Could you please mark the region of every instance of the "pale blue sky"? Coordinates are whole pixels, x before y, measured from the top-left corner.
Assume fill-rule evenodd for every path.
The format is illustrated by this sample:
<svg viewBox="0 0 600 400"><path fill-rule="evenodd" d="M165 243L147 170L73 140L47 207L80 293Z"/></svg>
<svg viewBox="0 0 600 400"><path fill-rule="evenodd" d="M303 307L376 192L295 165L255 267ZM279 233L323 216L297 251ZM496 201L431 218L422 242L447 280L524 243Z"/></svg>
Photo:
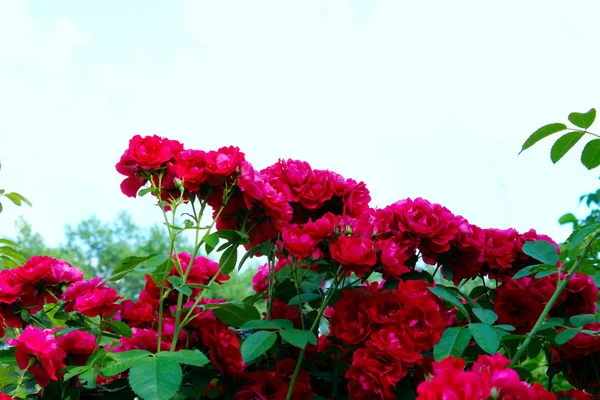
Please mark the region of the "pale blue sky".
<svg viewBox="0 0 600 400"><path fill-rule="evenodd" d="M600 106L600 80L597 72L600 59L600 3L596 1L334 1L105 1L101 2L0 0L0 187L22 193L34 203L33 209L7 206L0 216L0 237L13 235L13 219L22 214L52 245L62 240L63 226L94 214L107 221L126 208L142 226L161 221L150 198L133 200L121 195L114 165L134 134L156 134L183 141L188 148L213 149L226 144L238 145L259 169L283 157L307 160L317 168L326 168L367 183L375 206L384 206L401 198L421 196L444 205L482 227L514 227L522 231L533 227L562 241L570 231L557 225L559 215L576 209L579 195L598 189L598 171L588 171L577 161L582 144L555 166L548 157L551 142L543 143L517 157L520 146L530 133L547 122L566 121L567 113Z"/></svg>

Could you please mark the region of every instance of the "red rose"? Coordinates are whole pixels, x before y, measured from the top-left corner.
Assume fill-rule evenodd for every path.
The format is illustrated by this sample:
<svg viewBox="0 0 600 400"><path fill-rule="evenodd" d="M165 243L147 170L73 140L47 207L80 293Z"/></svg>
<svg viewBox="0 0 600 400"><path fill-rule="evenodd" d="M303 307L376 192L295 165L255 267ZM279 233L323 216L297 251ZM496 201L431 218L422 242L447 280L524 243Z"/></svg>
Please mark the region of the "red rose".
<svg viewBox="0 0 600 400"><path fill-rule="evenodd" d="M502 230L496 229L486 229L485 232L486 233L484 259L491 269L504 270L510 269L517 256L515 241L518 236L518 232L513 229Z"/></svg>
<svg viewBox="0 0 600 400"><path fill-rule="evenodd" d="M145 302L134 302L131 300L125 300L120 303L120 315L122 320L132 327L140 325L144 323L152 322L155 316L156 310L153 303Z"/></svg>
<svg viewBox="0 0 600 400"><path fill-rule="evenodd" d="M147 329L132 328L132 338L122 337L120 340L120 345L114 348L113 352L122 352L135 349L145 350L153 353L157 353L158 343L158 334L157 330ZM161 339L160 351L167 351L170 349L171 343Z"/></svg>
<svg viewBox="0 0 600 400"><path fill-rule="evenodd" d="M282 238L285 248L293 255L299 258L307 258L314 250L318 242L296 225L292 225L282 229Z"/></svg>
<svg viewBox="0 0 600 400"><path fill-rule="evenodd" d="M367 357L354 357L352 365L345 374L345 378L348 379L348 393L350 398L354 400L392 400L397 397L390 391L390 386L385 376L382 372L386 370L386 366L377 360ZM363 349L359 349L356 353L363 352Z"/></svg>
<svg viewBox="0 0 600 400"><path fill-rule="evenodd" d="M350 237L340 235L332 242L330 246L331 257L340 264L356 274L360 278L374 266L378 260L375 252L373 243L370 239L352 236Z"/></svg>
<svg viewBox="0 0 600 400"><path fill-rule="evenodd" d="M95 350L97 345L95 337L89 333L84 331L72 331L60 336L56 339L59 347L61 349L66 353L66 357L70 359L72 365L77 365L81 366L85 365L88 359Z"/></svg>
<svg viewBox="0 0 600 400"><path fill-rule="evenodd" d="M3 269L5 270L0 270L0 303L5 303L10 304L15 302L20 299L20 295L24 293L24 288L22 284L18 283L19 281L15 272L16 270Z"/></svg>
<svg viewBox="0 0 600 400"><path fill-rule="evenodd" d="M408 267L405 264L412 256L416 247L413 247L411 241L400 242L393 239L380 240L375 243L377 249L380 253L380 261L383 268L382 273L385 279L391 277L399 281L401 275L410 271Z"/></svg>
<svg viewBox="0 0 600 400"><path fill-rule="evenodd" d="M212 362L219 371L225 376L234 377L243 372L245 367L242 358L240 350L240 344L238 338L233 331L231 331L227 325L220 321L216 320L206 320L201 329L202 342L209 350L209 356Z"/></svg>
<svg viewBox="0 0 600 400"><path fill-rule="evenodd" d="M211 151L206 154L206 169L209 174L215 177L227 177L240 169L244 160L244 153L242 153L238 147L230 146L226 147L222 147L216 151Z"/></svg>
<svg viewBox="0 0 600 400"><path fill-rule="evenodd" d="M577 335L560 347L560 360L570 360L596 353L600 353L600 336L594 335L590 335L583 333L578 333ZM596 322L592 323L584 324L584 329L593 331L600 332L600 323Z"/></svg>
<svg viewBox="0 0 600 400"><path fill-rule="evenodd" d="M309 209L316 209L320 207L334 195L334 184L330 177L329 171L319 170L314 170L312 177L304 187L299 197L299 202L305 207Z"/></svg>
<svg viewBox="0 0 600 400"><path fill-rule="evenodd" d="M16 346L15 357L19 368L23 370L28 370L34 377L37 383L43 387L47 386L51 380L58 381L59 370L65 367L64 360L66 356L65 352L59 347L53 333L49 330L41 330L30 325L26 327L22 334L15 339L8 339L7 343L12 346Z"/></svg>
<svg viewBox="0 0 600 400"><path fill-rule="evenodd" d="M344 213L345 213L353 217L357 217L361 215L366 210L369 208L369 203L371 200L370 194L364 182L360 182L354 186L344 196Z"/></svg>
<svg viewBox="0 0 600 400"><path fill-rule="evenodd" d="M595 314L597 309L598 295L598 288L593 280L590 276L583 274L575 273L570 280L565 290L566 294L564 312L569 316L584 314Z"/></svg>
<svg viewBox="0 0 600 400"><path fill-rule="evenodd" d="M335 311L334 316L330 319L331 327L331 332L341 341L350 346L355 347L361 344L370 336L371 332L372 319L369 312L371 297L359 290L344 290L341 297L333 306Z"/></svg>
<svg viewBox="0 0 600 400"><path fill-rule="evenodd" d="M542 312L544 305L539 298L532 296L528 290L518 285L513 281L509 281L498 288L496 300L494 306L494 311L498 316L498 324L510 324L515 327L515 333L525 333L530 331Z"/></svg>
<svg viewBox="0 0 600 400"><path fill-rule="evenodd" d="M184 188L191 192L195 192L199 190L201 185L205 182L209 175L207 170L206 153L200 150L185 150L177 154L175 158L175 163L173 164L173 168L178 178L183 180L184 184L183 183Z"/></svg>
<svg viewBox="0 0 600 400"><path fill-rule="evenodd" d="M152 169L158 169L165 163L171 159L174 155L184 148L179 142L159 137L155 135L142 137L138 134L130 140L129 147L127 151L128 156L139 165L139 167L145 170Z"/></svg>
<svg viewBox="0 0 600 400"><path fill-rule="evenodd" d="M105 317L119 310L120 306L114 303L122 298L115 289L100 286L92 290L87 291L80 296L76 298L73 307L74 310L90 317L101 315Z"/></svg>

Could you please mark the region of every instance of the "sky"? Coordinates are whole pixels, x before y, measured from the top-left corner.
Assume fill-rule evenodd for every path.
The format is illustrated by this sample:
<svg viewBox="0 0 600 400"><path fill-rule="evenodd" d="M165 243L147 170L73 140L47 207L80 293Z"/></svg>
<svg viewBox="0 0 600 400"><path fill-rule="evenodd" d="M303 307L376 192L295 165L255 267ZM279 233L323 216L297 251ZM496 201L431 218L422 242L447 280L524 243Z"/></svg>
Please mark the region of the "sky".
<svg viewBox="0 0 600 400"><path fill-rule="evenodd" d="M260 169L284 157L308 161L314 168L329 169L367 184L375 206L382 207L404 198L422 197L443 205L481 227L535 229L562 242L571 231L556 222L566 212L586 213L578 204L580 195L598 190L598 170L588 171L578 162L584 140L554 166L549 159L551 138L518 155L522 142L536 129L550 122L566 122L568 113L600 106L599 1L445 1L355 0L155 1L143 0L88 2L65 0L51 2L0 0L0 188L21 193L31 200L33 207L18 208L7 204L0 216L0 237L13 237L15 219L22 215L51 246L63 241L64 224L73 224L94 214L107 222L126 209L142 227L160 223L161 216L150 197L131 199L119 192L121 177L113 168L134 134L155 134L184 142L187 148L210 150L226 145L238 145L251 163Z"/></svg>

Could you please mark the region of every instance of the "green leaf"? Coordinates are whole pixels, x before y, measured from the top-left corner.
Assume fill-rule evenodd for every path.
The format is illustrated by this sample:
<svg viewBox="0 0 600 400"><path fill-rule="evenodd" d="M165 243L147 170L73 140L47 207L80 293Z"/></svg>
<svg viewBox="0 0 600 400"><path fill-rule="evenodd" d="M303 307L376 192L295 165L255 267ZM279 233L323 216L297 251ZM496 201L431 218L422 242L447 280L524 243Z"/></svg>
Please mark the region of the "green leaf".
<svg viewBox="0 0 600 400"><path fill-rule="evenodd" d="M0 249L0 254L3 254L9 257L16 262L21 265L25 263L27 261L24 256L12 247L8 246L1 246Z"/></svg>
<svg viewBox="0 0 600 400"><path fill-rule="evenodd" d="M152 268L155 266L154 270L151 275L154 282L158 284L162 284L166 278L166 277L172 269L174 265L174 261L173 258L167 255L163 255L162 259L158 258L147 268Z"/></svg>
<svg viewBox="0 0 600 400"><path fill-rule="evenodd" d="M111 276L108 280L111 281L117 281L122 278L138 266L144 262L156 256L154 255L150 255L145 257L138 257L134 256L128 257L121 261L114 269Z"/></svg>
<svg viewBox="0 0 600 400"><path fill-rule="evenodd" d="M3 195L13 202L16 206L21 206L21 203L24 203L31 207L32 205L30 201L18 193L13 192Z"/></svg>
<svg viewBox="0 0 600 400"><path fill-rule="evenodd" d="M260 313L254 306L243 302L226 302L222 303L204 304L204 309L210 309L218 319L227 324L238 328L247 322L252 320L256 320L260 319Z"/></svg>
<svg viewBox="0 0 600 400"><path fill-rule="evenodd" d="M284 329L279 331L282 338L291 344L295 346L300 348L304 348L309 343L315 345L317 344L317 337L312 332L305 330L296 329L292 328L293 329Z"/></svg>
<svg viewBox="0 0 600 400"><path fill-rule="evenodd" d="M495 325L496 330L497 329L500 329L506 331L514 331L516 328L514 326L506 324L502 324L498 325Z"/></svg>
<svg viewBox="0 0 600 400"><path fill-rule="evenodd" d="M537 272L540 266L541 265L532 265L524 268L518 271L512 278L513 280L521 278L527 276L531 275Z"/></svg>
<svg viewBox="0 0 600 400"><path fill-rule="evenodd" d="M121 373L128 369L139 359L149 356L151 353L145 350L129 350L129 351L113 353L108 353L102 364L101 375L108 378Z"/></svg>
<svg viewBox="0 0 600 400"><path fill-rule="evenodd" d="M274 248L274 244L270 241L264 242L251 248L250 250L246 252L240 261L238 267L239 271L243 265L248 258L252 257L257 254L267 255L271 253Z"/></svg>
<svg viewBox="0 0 600 400"><path fill-rule="evenodd" d="M17 365L17 363L15 357L15 353L16 347L11 347L9 348L4 350L0 350L0 364L11 365Z"/></svg>
<svg viewBox="0 0 600 400"><path fill-rule="evenodd" d="M545 320L538 330L539 331L556 327L556 326L560 326L564 324L564 319L559 317L553 317Z"/></svg>
<svg viewBox="0 0 600 400"><path fill-rule="evenodd" d="M497 314L491 310L489 310L481 308L474 308L472 311L482 323L488 324L491 325L495 323L498 318Z"/></svg>
<svg viewBox="0 0 600 400"><path fill-rule="evenodd" d="M573 233L570 240L571 248L572 249L579 245L589 234L595 231L600 227L600 223L592 223L594 224L585 225L579 230Z"/></svg>
<svg viewBox="0 0 600 400"><path fill-rule="evenodd" d="M0 238L0 244L5 244L14 247L19 248L22 247L18 244L10 240L2 238Z"/></svg>
<svg viewBox="0 0 600 400"><path fill-rule="evenodd" d="M213 233L215 235L226 240L231 243L244 245L245 244L249 244L249 238L248 234L234 230L220 230Z"/></svg>
<svg viewBox="0 0 600 400"><path fill-rule="evenodd" d="M489 354L493 355L498 349L500 344L500 339L495 329L489 325L481 323L470 323L468 327L473 337L480 348Z"/></svg>
<svg viewBox="0 0 600 400"><path fill-rule="evenodd" d="M429 290L436 295L446 301L458 308L470 322L470 317L465 307L460 300L455 297L451 294L442 286L437 286L433 287L429 287Z"/></svg>
<svg viewBox="0 0 600 400"><path fill-rule="evenodd" d="M63 377L64 380L67 381L75 376L87 371L92 368L88 366L75 366L73 367L68 367L68 369Z"/></svg>
<svg viewBox="0 0 600 400"><path fill-rule="evenodd" d="M214 249L218 244L219 242L219 236L218 236L214 233L212 234L211 234L204 236L202 240L206 245L207 246Z"/></svg>
<svg viewBox="0 0 600 400"><path fill-rule="evenodd" d="M154 189L151 188L143 188L142 190L141 188L137 195L140 197L142 197L149 193Z"/></svg>
<svg viewBox="0 0 600 400"><path fill-rule="evenodd" d="M451 327L444 331L440 340L433 348L435 362L450 356L457 358L461 356L466 348L471 338L471 333L469 330L462 327Z"/></svg>
<svg viewBox="0 0 600 400"><path fill-rule="evenodd" d="M553 134L567 129L567 125L560 123L553 123L544 126L535 131L524 143L521 150L519 154L523 151L530 147L542 139Z"/></svg>
<svg viewBox="0 0 600 400"><path fill-rule="evenodd" d="M252 320L245 323L239 328L243 330L258 329L289 329L293 328L292 322L286 319L278 319L274 320Z"/></svg>
<svg viewBox="0 0 600 400"><path fill-rule="evenodd" d="M578 220L577 219L573 213L569 213L565 214L559 218L558 222L562 225L570 223L577 224Z"/></svg>
<svg viewBox="0 0 600 400"><path fill-rule="evenodd" d="M134 363L129 372L129 378L130 386L136 394L145 400L163 400L170 399L177 391L181 385L182 377L182 371L178 362L168 358L153 356L139 359Z"/></svg>
<svg viewBox="0 0 600 400"><path fill-rule="evenodd" d="M571 324L576 327L582 327L586 324L592 322L594 322L595 317L594 314L582 314L571 317L570 320Z"/></svg>
<svg viewBox="0 0 600 400"><path fill-rule="evenodd" d="M555 338L555 343L559 345L561 345L567 342L577 335L583 329L580 327L578 328L568 328L558 333Z"/></svg>
<svg viewBox="0 0 600 400"><path fill-rule="evenodd" d="M235 268L237 261L237 252L238 246L234 245L225 250L221 256L219 262L219 266L223 275L227 275L231 273Z"/></svg>
<svg viewBox="0 0 600 400"><path fill-rule="evenodd" d="M157 353L155 357L161 358L165 358L173 360L181 364L197 366L198 367L202 367L210 362L208 358L201 351L197 350L184 350L186 349L175 352L171 352L165 351Z"/></svg>
<svg viewBox="0 0 600 400"><path fill-rule="evenodd" d="M581 157L581 161L584 166L589 170L593 169L600 166L600 139L593 139L587 143L583 150Z"/></svg>
<svg viewBox="0 0 600 400"><path fill-rule="evenodd" d="M277 335L275 332L267 331L257 331L248 337L243 343L241 347L242 358L245 363L249 362L263 354L271 348L276 341Z"/></svg>
<svg viewBox="0 0 600 400"><path fill-rule="evenodd" d="M553 163L557 163L583 136L585 132L576 131L574 132L567 133L560 137L554 144L551 149L551 159Z"/></svg>
<svg viewBox="0 0 600 400"><path fill-rule="evenodd" d="M322 297L319 293L302 293L301 295L297 295L293 297L289 300L288 305L298 305L302 300L302 304Z"/></svg>
<svg viewBox="0 0 600 400"><path fill-rule="evenodd" d="M552 265L556 265L559 259L558 251L553 244L547 241L543 240L538 240L534 241L530 241L526 242L523 246L523 252L529 256L535 259L540 261L545 264Z"/></svg>
<svg viewBox="0 0 600 400"><path fill-rule="evenodd" d="M584 129L588 129L593 123L595 119L596 115L596 109L592 108L585 113L581 113L575 112L570 113L568 117L569 121L578 127Z"/></svg>
<svg viewBox="0 0 600 400"><path fill-rule="evenodd" d="M132 336L132 331L130 326L123 322L118 320L113 320L115 321L109 321L108 320L107 325L111 327L114 332L120 335L129 338L133 337Z"/></svg>

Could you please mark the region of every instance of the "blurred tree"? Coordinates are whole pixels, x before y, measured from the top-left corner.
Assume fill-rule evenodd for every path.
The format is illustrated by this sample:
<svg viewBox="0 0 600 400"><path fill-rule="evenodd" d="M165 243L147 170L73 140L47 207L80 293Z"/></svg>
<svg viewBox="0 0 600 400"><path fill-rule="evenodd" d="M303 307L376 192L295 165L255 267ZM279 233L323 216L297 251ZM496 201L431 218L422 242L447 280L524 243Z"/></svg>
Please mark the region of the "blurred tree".
<svg viewBox="0 0 600 400"><path fill-rule="evenodd" d="M87 279L94 277L108 278L117 264L122 260L131 256L143 256L153 254L168 254L169 245L164 228L157 224L148 228L138 227L127 212L122 211L111 222L103 222L94 215L74 225L65 225L65 242L56 247L47 246L42 236L34 231L31 225L22 218L16 221L17 235L13 240L21 246L20 251L28 259L35 255L48 255L55 258L62 259L83 270ZM208 297L215 298L219 297L234 300L240 300L252 293L252 278L257 268L247 267L242 273L234 274L223 286L214 286ZM126 297L135 299L145 283L144 271L135 271L119 281L110 284ZM192 252L192 243L182 235L178 240L178 251Z"/></svg>

